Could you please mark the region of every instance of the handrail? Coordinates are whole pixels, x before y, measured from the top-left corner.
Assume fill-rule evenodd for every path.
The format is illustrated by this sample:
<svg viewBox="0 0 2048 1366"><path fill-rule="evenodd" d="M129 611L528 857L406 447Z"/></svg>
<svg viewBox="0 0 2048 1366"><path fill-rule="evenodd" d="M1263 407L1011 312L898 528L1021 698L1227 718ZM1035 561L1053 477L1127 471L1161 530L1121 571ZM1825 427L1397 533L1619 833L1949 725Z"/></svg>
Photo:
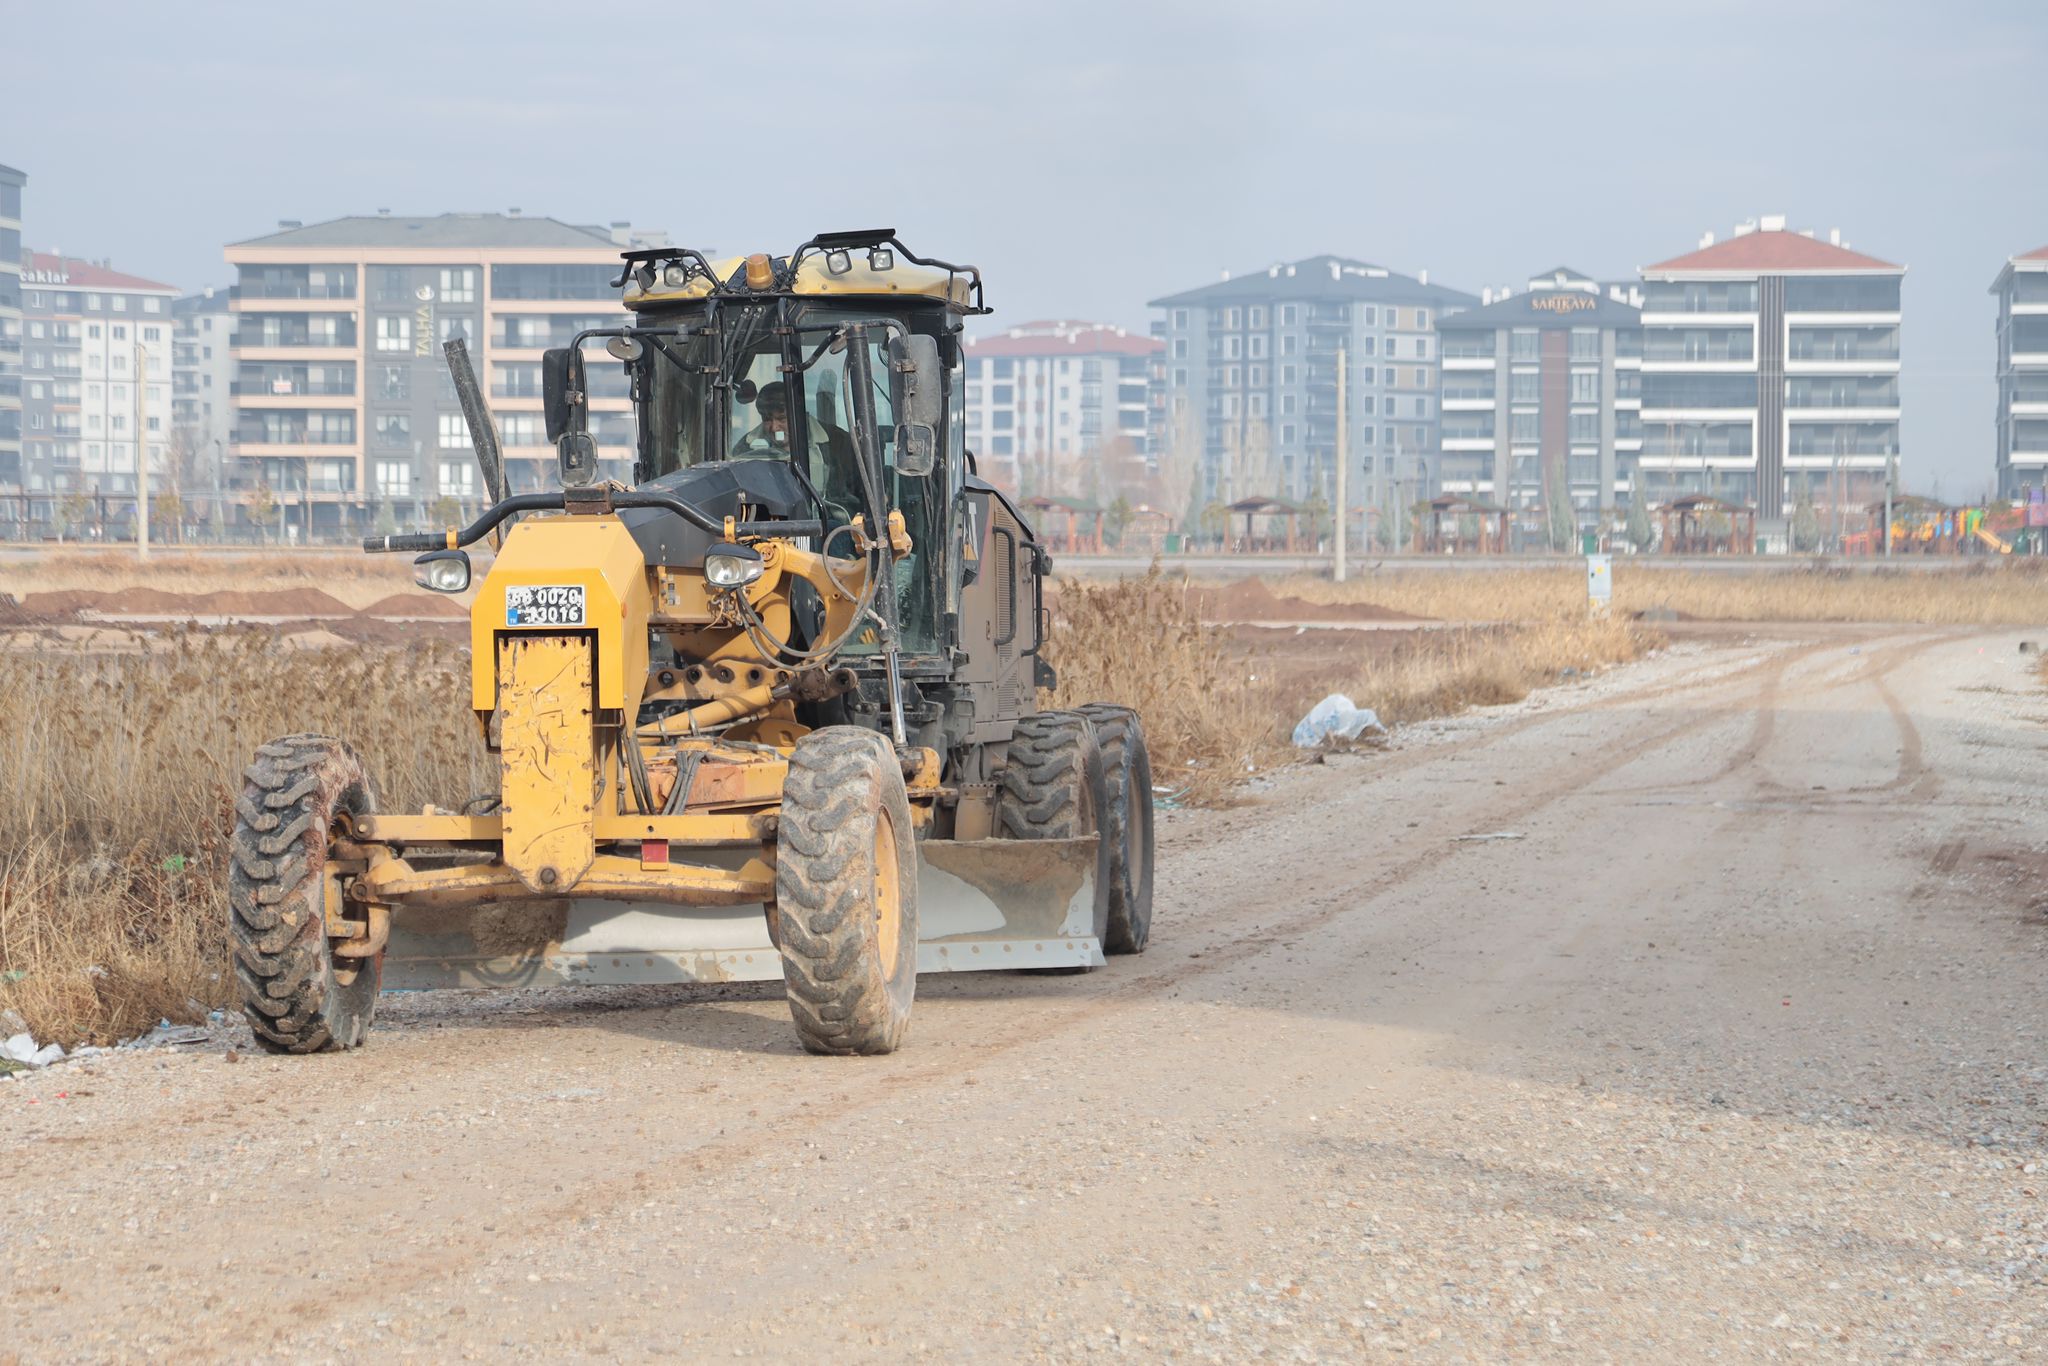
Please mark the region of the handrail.
<svg viewBox="0 0 2048 1366"><path fill-rule="evenodd" d="M512 515L528 511L565 510L571 500L563 492L516 494L495 504L467 527L449 528L443 533L404 533L363 538L365 553L416 552L458 548L475 543ZM595 510L650 508L672 512L715 537L724 535L724 524L682 500L666 494L639 490L596 491L574 502L594 504ZM822 521L759 521L737 523L736 529L743 537L819 537L825 533Z"/></svg>

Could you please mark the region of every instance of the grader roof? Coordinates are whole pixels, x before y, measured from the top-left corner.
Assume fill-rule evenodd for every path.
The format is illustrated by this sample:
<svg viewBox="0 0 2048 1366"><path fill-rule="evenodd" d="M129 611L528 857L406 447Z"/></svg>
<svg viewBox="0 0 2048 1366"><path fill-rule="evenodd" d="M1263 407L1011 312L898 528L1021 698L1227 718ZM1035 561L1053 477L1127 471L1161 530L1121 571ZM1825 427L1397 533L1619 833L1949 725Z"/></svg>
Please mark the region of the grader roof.
<svg viewBox="0 0 2048 1366"><path fill-rule="evenodd" d="M818 234L785 257L762 253L709 260L689 247L647 248L623 253L626 266L619 280L626 306L634 309L717 297L741 299L783 296L829 298L929 298L963 313L986 313L979 269L917 256L901 244L892 228Z"/></svg>

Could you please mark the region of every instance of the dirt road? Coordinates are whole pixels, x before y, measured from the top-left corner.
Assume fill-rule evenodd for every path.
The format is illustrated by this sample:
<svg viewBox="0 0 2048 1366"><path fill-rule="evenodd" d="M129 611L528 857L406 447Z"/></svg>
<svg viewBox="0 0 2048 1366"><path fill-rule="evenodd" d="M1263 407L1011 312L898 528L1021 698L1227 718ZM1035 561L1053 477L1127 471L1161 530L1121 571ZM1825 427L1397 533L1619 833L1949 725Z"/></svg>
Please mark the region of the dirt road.
<svg viewBox="0 0 2048 1366"><path fill-rule="evenodd" d="M1780 1355L2035 1358L2048 1349L2048 1154L2043 1148L2047 705L2013 634L1923 629L1779 628L1699 642L1500 712L1406 732L1394 751L1287 774L1238 811L1173 814L1163 825L1154 949L1089 976L925 978L908 1050L874 1061L802 1057L775 994L750 988L614 991L583 998L395 998L365 1052L306 1060L147 1053L100 1059L0 1085L0 1358L610 1357L1358 1359L1403 1347L1453 1359Z"/></svg>

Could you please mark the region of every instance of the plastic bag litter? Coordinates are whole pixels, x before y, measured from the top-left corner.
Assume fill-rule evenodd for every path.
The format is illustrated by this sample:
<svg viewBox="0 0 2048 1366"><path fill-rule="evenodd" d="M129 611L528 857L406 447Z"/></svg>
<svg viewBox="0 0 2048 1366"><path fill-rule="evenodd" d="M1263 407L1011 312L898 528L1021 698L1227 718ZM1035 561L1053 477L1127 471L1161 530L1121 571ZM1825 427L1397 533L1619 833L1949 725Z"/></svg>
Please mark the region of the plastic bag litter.
<svg viewBox="0 0 2048 1366"><path fill-rule="evenodd" d="M1333 740L1354 740L1368 731L1384 735L1388 732L1373 710L1356 706L1347 695L1331 694L1318 703L1297 724L1292 733L1292 743L1295 747L1313 748Z"/></svg>
<svg viewBox="0 0 2048 1366"><path fill-rule="evenodd" d="M19 1033L0 1041L0 1057L36 1068L41 1068L64 1059L66 1054L62 1046L52 1043L38 1049L31 1035L27 1033Z"/></svg>

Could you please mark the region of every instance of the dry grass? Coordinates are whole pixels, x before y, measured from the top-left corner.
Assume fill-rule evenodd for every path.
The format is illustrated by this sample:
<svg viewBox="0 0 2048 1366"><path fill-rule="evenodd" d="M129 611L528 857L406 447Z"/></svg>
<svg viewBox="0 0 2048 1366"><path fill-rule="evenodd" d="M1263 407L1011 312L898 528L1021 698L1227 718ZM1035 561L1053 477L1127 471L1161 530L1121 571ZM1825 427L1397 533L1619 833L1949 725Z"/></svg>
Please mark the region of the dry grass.
<svg viewBox="0 0 2048 1366"><path fill-rule="evenodd" d="M486 788L490 777L467 703L467 666L458 651L429 642L407 649L294 650L267 632L220 636L184 632L140 654L93 654L59 649L0 654L0 725L10 742L0 749L0 1007L19 1011L40 1041L106 1040L139 1032L160 1017L185 1018L226 998L224 847L241 770L259 743L297 730L339 734L362 752L385 805L416 809L428 800L451 804Z"/></svg>
<svg viewBox="0 0 2048 1366"><path fill-rule="evenodd" d="M357 609L413 587L411 556L370 555L344 550L310 550L249 553L206 550L155 549L146 569L140 567L133 553L95 549L48 548L19 559L0 560L0 590L18 597L31 593L79 590L116 591L142 586L182 594L315 588L327 593Z"/></svg>
<svg viewBox="0 0 2048 1366"><path fill-rule="evenodd" d="M1949 571L1811 569L1701 572L1658 568L1617 560L1614 572L1614 609L1628 615L1661 608L1708 620L2022 625L2048 622L2048 572L2031 561L1984 563ZM1384 571L1341 584L1302 575L1274 583L1274 591L1313 602L1367 603L1450 621L1527 621L1573 617L1585 613L1585 578L1577 566L1502 570Z"/></svg>
<svg viewBox="0 0 2048 1366"><path fill-rule="evenodd" d="M1620 617L1592 619L1585 614L1511 626L1389 632L1375 638L1380 647L1363 658L1346 659L1339 649L1317 664L1284 666L1220 628L1201 623L1187 582L1155 572L1144 578L1108 583L1069 582L1061 585L1048 657L1060 673L1054 706L1104 699L1137 708L1143 718L1158 780L1198 805L1222 802L1247 773L1290 761L1290 728L1321 696L1342 691L1395 725L1455 713L1469 707L1510 703L1571 670L1587 673L1640 656L1660 639ZM1334 645L1349 633L1318 633Z"/></svg>

